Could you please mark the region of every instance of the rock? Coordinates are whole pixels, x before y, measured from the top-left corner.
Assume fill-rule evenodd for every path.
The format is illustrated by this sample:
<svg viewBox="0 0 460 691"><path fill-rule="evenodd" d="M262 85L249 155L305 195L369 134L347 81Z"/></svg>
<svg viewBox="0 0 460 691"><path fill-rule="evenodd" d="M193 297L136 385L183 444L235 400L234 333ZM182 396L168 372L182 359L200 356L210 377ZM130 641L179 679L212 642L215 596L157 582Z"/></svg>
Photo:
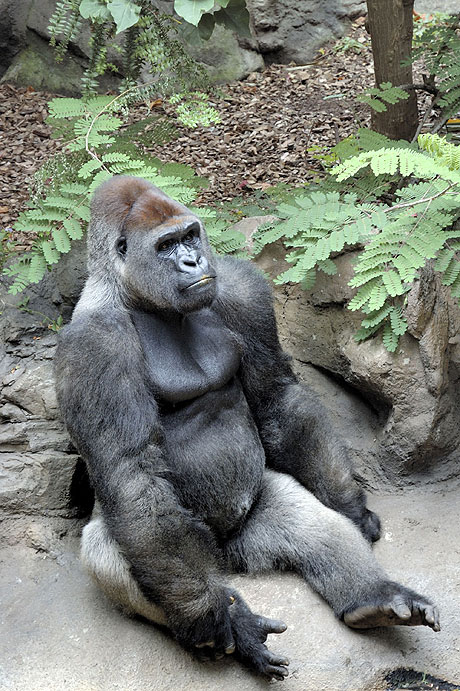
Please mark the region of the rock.
<svg viewBox="0 0 460 691"><path fill-rule="evenodd" d="M21 86L30 86L37 90L44 90L63 95L74 95L79 93L81 89L81 78L84 71L85 61L72 55L67 54L59 65L55 59L54 49L49 46L48 42L31 32L27 32L27 46L16 55L0 81L11 82Z"/></svg>
<svg viewBox="0 0 460 691"><path fill-rule="evenodd" d="M56 335L40 324L40 313L34 312L25 314L10 306L6 313L6 321L11 325L16 320L16 327L9 333L5 331L0 347L2 355L0 369L0 517L47 516L75 517L79 512L72 495L72 491L78 471L79 457L71 446L63 424L59 419L55 393L52 361L56 343ZM44 293L49 295L49 281L43 281ZM52 303L46 309L51 312ZM37 285L36 294L41 289ZM7 531L11 535L9 523Z"/></svg>
<svg viewBox="0 0 460 691"><path fill-rule="evenodd" d="M447 297L447 290L429 269L424 271L408 296L409 331L402 339L395 355L386 351L379 336L358 344L353 337L359 326L361 315L347 310L346 305L353 293L348 284L352 272L353 252L337 257L338 274L331 278L319 272L315 287L307 293L296 286L275 287L276 309L281 340L284 346L293 356L297 366L312 367L332 378L366 405L367 411L360 424L365 427L367 443L354 451L360 474L374 487L384 480L397 484L412 483L429 469L431 480L456 474L460 457L460 408L458 404L458 391L460 386L459 347L455 335L460 331L460 309ZM284 270L282 248L276 245L265 249L256 262L273 276ZM347 426L350 419L349 403L344 403L337 412ZM350 426L345 437L350 436Z"/></svg>
<svg viewBox="0 0 460 691"><path fill-rule="evenodd" d="M366 13L366 3L354 0L338 0L332 3L325 3L320 0L311 0L308 4L300 3L295 0L246 0L251 17L253 29L258 49L267 63L286 63L293 61L299 64L303 64L312 60L320 46L332 39L342 36L350 24L350 20Z"/></svg>
<svg viewBox="0 0 460 691"><path fill-rule="evenodd" d="M264 68L264 61L261 55L254 50L244 48L240 46L236 34L217 24L210 39L206 41L200 40L195 44L187 45L187 52L196 60L204 65L212 83L223 83L244 78L250 73Z"/></svg>
<svg viewBox="0 0 460 691"><path fill-rule="evenodd" d="M307 7L292 0L248 0L247 4L251 17L253 39L242 38L219 24L207 42L197 38L192 42L185 37L181 39L192 56L206 67L212 81L219 83L242 78L264 67L264 58L269 62L309 62L322 44L344 34L352 18L365 13L365 3L354 0L339 0L333 3L322 3L318 0L312 0ZM10 0L0 0L4 20L0 34L0 45L3 49L0 59L0 74L4 73L4 80L65 95L79 95L81 88L81 76L88 63L90 31L83 22L81 33L69 43L69 50L62 63L56 63L54 49L49 46L49 20L56 6L55 0L27 0L18 4ZM101 91L115 88L120 80L107 74L101 81ZM123 72L123 66L119 52L110 45L108 59ZM173 4L171 0L156 3L163 11L172 12ZM115 44L123 39L115 37Z"/></svg>

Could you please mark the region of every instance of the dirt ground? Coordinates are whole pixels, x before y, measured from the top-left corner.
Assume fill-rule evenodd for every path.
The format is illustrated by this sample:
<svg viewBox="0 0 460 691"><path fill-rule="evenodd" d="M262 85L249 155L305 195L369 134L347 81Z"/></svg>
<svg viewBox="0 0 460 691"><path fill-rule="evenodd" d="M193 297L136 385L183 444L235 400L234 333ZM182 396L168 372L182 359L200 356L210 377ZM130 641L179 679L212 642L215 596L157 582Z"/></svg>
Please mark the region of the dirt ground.
<svg viewBox="0 0 460 691"><path fill-rule="evenodd" d="M208 128L189 129L178 124L178 138L148 150L163 161L185 162L210 181L210 186L200 197L201 202L225 200L282 182L300 185L310 179L322 169L315 156L317 147L328 147L352 133L359 125L366 126L370 120L366 108L355 102L354 94L372 83L373 73L369 36L364 29L364 18L359 18L353 26L350 35L356 42L353 49L342 51L342 43L327 45L314 63L303 67L274 65L262 73L252 73L246 80L217 88L211 100L221 115L221 123ZM12 226L28 197L28 186L34 173L50 156L61 148L60 142L50 138L50 129L44 121L47 116L47 102L53 95L2 83L0 87L0 225ZM140 119L154 113L168 113L175 119L172 107L164 103L151 109L150 104L140 104L134 117Z"/></svg>
<svg viewBox="0 0 460 691"><path fill-rule="evenodd" d="M414 691L459 689L460 673L460 552L458 544L458 522L459 490L440 487L370 498L370 507L379 513L383 521L383 535L375 550L377 558L394 578L433 598L440 607L442 631L437 634L425 627L381 629L364 632L353 631L336 620L328 606L298 577L288 574L270 574L256 577L238 576L231 580L255 611L284 620L289 627L285 634L270 637L270 648L290 658L290 674L286 681L266 683L230 659L214 663L199 663L177 646L164 632L142 621L127 618L113 608L91 581L78 559L78 541L74 537L40 547L37 543L38 528L34 529L36 547L6 547L0 550L0 691L256 691L278 688L282 691L380 691L410 689Z"/></svg>

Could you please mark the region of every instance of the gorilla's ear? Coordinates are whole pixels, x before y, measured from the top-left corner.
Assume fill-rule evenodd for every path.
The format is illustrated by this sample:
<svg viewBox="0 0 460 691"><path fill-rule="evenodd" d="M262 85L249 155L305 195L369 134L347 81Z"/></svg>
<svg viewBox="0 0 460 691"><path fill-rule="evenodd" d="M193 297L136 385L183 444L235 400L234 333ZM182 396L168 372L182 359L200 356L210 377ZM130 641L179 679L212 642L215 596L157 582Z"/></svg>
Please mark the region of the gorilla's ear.
<svg viewBox="0 0 460 691"><path fill-rule="evenodd" d="M123 259L126 254L127 250L127 240L125 236L121 235L118 239L116 244L116 248L117 252Z"/></svg>

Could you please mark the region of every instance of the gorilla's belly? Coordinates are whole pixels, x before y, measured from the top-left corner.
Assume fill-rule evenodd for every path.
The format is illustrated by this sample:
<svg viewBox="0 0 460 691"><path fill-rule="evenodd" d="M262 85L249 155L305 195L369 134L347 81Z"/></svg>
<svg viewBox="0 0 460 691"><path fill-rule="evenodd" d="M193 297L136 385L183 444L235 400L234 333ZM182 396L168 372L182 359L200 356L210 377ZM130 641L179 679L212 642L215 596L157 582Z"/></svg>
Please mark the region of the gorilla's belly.
<svg viewBox="0 0 460 691"><path fill-rule="evenodd" d="M260 488L265 462L265 453L239 381L235 377L231 382L217 391L210 391L192 401L175 406L164 405L161 414L169 469L171 473L169 479L175 487L182 504L212 527L221 538L239 529L257 497Z"/></svg>

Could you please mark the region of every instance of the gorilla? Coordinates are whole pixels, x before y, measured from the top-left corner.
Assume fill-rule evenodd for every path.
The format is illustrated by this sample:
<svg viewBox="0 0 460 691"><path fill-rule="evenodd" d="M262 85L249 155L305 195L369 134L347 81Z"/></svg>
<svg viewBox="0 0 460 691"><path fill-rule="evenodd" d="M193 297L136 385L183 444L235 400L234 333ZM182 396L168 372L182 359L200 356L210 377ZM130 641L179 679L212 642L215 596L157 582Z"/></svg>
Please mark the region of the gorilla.
<svg viewBox="0 0 460 691"><path fill-rule="evenodd" d="M270 289L260 272L245 260L213 255L200 218L146 181L137 177L117 176L102 184L94 193L88 237L88 279L69 325L62 330L56 357L56 383L60 409L71 438L85 460L97 499L93 515L82 534L82 559L103 591L126 611L167 627L174 638L188 650L215 656L230 654L269 679L284 679L289 661L264 645L269 633L283 633L286 624L253 613L237 591L225 583L225 572L255 573L286 569L300 574L330 605L338 618L351 627L362 629L399 624L440 629L438 610L430 600L391 580L374 558L370 543L379 538L380 519L366 507L365 495L356 483L348 454L336 436L323 407L292 373L289 359L279 345Z"/></svg>

